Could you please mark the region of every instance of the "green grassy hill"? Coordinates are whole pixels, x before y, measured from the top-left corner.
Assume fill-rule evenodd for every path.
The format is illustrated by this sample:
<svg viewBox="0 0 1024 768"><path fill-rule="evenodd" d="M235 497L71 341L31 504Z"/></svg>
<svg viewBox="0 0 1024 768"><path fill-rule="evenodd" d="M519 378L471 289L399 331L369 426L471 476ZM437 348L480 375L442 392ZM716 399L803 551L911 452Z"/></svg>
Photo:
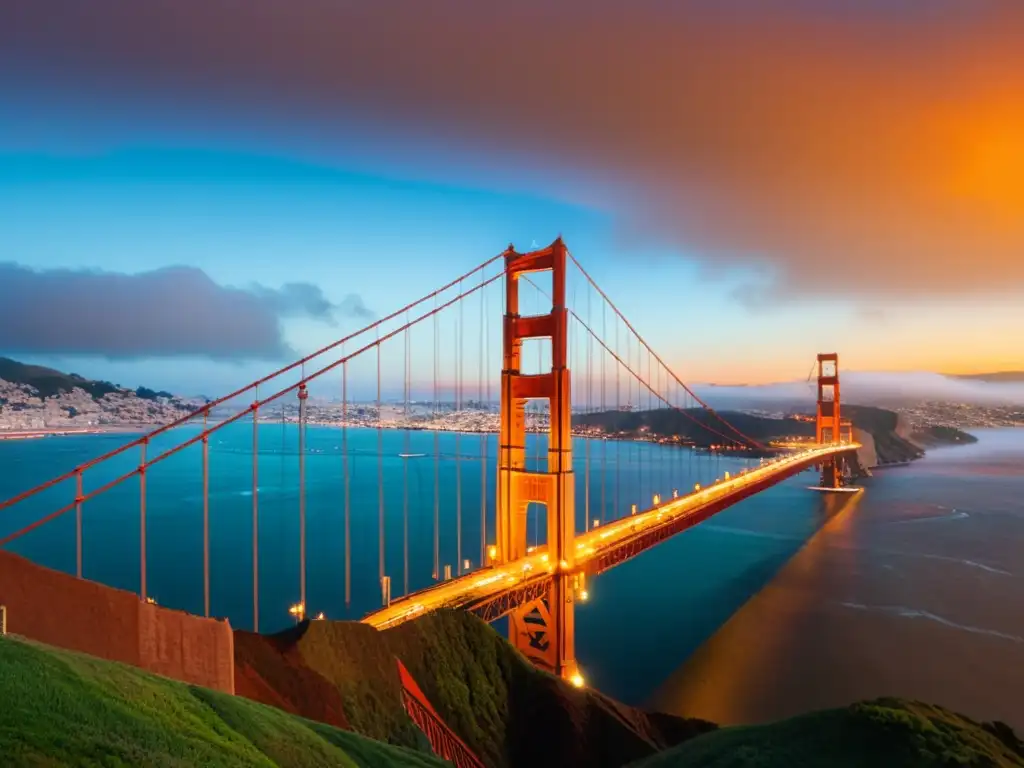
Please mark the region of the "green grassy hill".
<svg viewBox="0 0 1024 768"><path fill-rule="evenodd" d="M236 630L236 692L308 717L343 717L354 731L382 741L411 746L416 732L400 704L396 657L401 659L441 717L487 765L497 767L557 765L617 768L715 727L705 722L647 713L615 702L593 690L580 690L533 667L489 625L462 611L440 611L383 632L356 622L312 621L270 638Z"/></svg>
<svg viewBox="0 0 1024 768"><path fill-rule="evenodd" d="M272 662L273 654L283 650L293 665L308 657L324 676L343 681L337 686L355 728L378 728L382 738L397 734L417 749L387 744L254 702L156 676L131 667L12 638L0 639L0 764L7 766L144 766L156 768L263 766L369 768L439 768L447 764L428 754L424 738L408 731L395 691L380 681L394 665L389 648L405 649L412 670L439 711L472 743L498 750L486 758L489 764L516 766L631 766L635 768L808 768L819 766L854 768L1024 767L1024 745L1004 723L979 723L938 707L888 698L807 714L773 724L716 729L710 724L642 713L590 691L573 689L527 666L493 631L490 637L454 613L440 613L437 621L409 623L404 630L358 636L343 622L315 622L288 637L263 638L278 644L262 662L265 671L277 670L276 684L288 678L290 666ZM294 705L302 700L298 688L290 693ZM306 698L313 699L323 691L313 689Z"/></svg>
<svg viewBox="0 0 1024 768"><path fill-rule="evenodd" d="M936 706L893 699L881 699L857 704L847 708L814 712L769 725L724 728L696 738L654 757L635 764L634 768L715 768L739 766L754 768L808 768L819 766L831 768L947 768L953 767L1004 768L1024 766L1024 746L1006 725L989 723L981 724Z"/></svg>
<svg viewBox="0 0 1024 768"><path fill-rule="evenodd" d="M448 764L424 753L380 743L244 699L177 682L127 666L9 638L0 639L0 764L7 766L145 766L149 768L199 766L237 767L260 766L371 768L439 768Z"/></svg>

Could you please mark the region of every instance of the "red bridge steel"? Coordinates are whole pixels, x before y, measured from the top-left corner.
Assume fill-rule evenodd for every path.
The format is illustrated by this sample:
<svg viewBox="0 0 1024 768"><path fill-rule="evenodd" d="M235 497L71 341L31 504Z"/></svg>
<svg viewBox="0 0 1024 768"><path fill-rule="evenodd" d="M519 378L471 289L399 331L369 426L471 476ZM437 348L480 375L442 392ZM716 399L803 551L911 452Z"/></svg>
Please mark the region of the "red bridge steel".
<svg viewBox="0 0 1024 768"><path fill-rule="evenodd" d="M427 738L434 753L445 760L449 761L457 768L484 768L484 764L476 756L444 721L432 706L402 662L397 660L402 694L403 706L410 717Z"/></svg>
<svg viewBox="0 0 1024 768"><path fill-rule="evenodd" d="M351 525L353 500L349 429L377 428L377 562L384 607L362 619L375 627L389 627L442 607L461 607L489 620L508 615L511 641L539 667L582 685L574 650L574 605L586 597L586 576L602 572L809 467L820 466L822 490L840 490L848 457L858 448L840 414L838 356L819 354L815 440L783 454L748 436L699 398L646 342L559 239L546 248L525 253L510 248L435 291L293 363L49 481L0 503L0 516L49 503L47 493L73 484L73 493L0 539L1 548L73 510L75 514L75 573L83 577L83 509L127 481L138 477L139 596L148 599L147 476L162 462L191 448L201 452L204 614L210 616L210 438L242 420L252 425L251 521L253 630L260 629L260 424L287 419L285 397L294 393L297 413L299 563L296 617L307 616L307 426L311 385L320 386L333 374L341 395L339 426L344 490L338 507L344 518L344 578L346 606L352 600ZM403 461L403 596L393 600L386 546L387 496L394 500L393 484L384 482L383 428L404 427L404 458L433 458L433 580L440 582L425 589L410 589L409 536L409 461ZM621 499L619 454L608 464L608 447L621 430L588 426L589 413L601 413L606 421L638 422L628 430L651 428L646 418L671 417L675 432L655 436L678 447L666 475L653 478L645 462L629 462L626 471L639 473L638 487L657 488L648 510L643 498ZM440 526L440 465L455 456L456 575L442 565ZM490 349L488 289L502 288L500 414L495 425L487 421L491 390L485 363ZM463 464L480 463L479 543L466 541L463 532L471 511L463 502ZM388 406L382 396L382 347L397 348L401 342L403 379L401 406ZM357 403L350 391L350 368L363 362L375 367L376 396L372 404ZM433 395L416 398L414 373L430 366L412 361L432 345ZM721 477L715 457L761 457L761 463ZM475 391L467 381L466 332L480 344ZM546 506L546 535L529 543L530 506ZM410 453L410 428L433 432L433 453ZM679 479L694 477L683 456L697 459L698 484L680 496ZM529 434L547 432L547 449L530 457ZM534 315L524 312L530 288L548 308ZM685 450L687 434L713 447L708 455ZM498 456L488 457L486 431L498 431ZM454 455L441 451L439 435L454 431ZM582 471L577 471L572 438L582 436ZM536 370L528 370L529 345L538 349ZM539 272L550 277L550 290L542 289L533 278ZM488 490L496 488L493 523L489 521ZM441 323L455 317L454 334L441 333ZM464 319L473 302L479 303L479 318ZM577 509L584 513L584 532L577 534ZM411 337L432 331L433 345ZM466 457L462 450L476 441L480 450ZM139 460L129 469L122 464L133 452ZM477 569L464 555L477 550ZM489 485L488 468L496 472L496 486ZM476 435L464 433L469 422Z"/></svg>
<svg viewBox="0 0 1024 768"><path fill-rule="evenodd" d="M838 445L814 446L693 492L686 496L669 499L646 511L575 537L576 568L569 574L575 577L574 594L578 598L585 593L585 576L599 574L696 525L720 511L805 470L860 447L857 443L843 443ZM364 622L381 629L389 628L441 608L464 608L489 621L493 621L537 600L549 587L556 573L570 570L551 559L545 547L539 547L529 555L507 564L476 572L413 593L393 601L389 606L364 617Z"/></svg>

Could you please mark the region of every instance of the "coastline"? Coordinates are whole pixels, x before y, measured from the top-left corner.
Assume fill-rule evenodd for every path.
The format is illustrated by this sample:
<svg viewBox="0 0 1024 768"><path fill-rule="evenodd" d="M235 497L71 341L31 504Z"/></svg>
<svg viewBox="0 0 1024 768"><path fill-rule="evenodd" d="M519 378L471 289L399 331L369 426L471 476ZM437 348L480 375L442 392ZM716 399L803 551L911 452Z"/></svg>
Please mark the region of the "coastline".
<svg viewBox="0 0 1024 768"><path fill-rule="evenodd" d="M84 427L50 427L28 430L7 430L0 427L0 441L106 434L127 434L144 433L167 425L163 423L108 424ZM474 427L444 423L419 423L407 424L389 420L379 424L359 421L340 422L317 419L309 419L307 426L338 428L401 430L454 433L466 435L486 435L499 433L496 427ZM897 453L869 466L869 470L903 467L909 466L926 455L927 449L971 444L965 441L934 439L926 446L915 440L909 440L896 430L894 434L905 444L899 448L913 447L913 451L901 450L893 451L891 446L881 452L887 454ZM678 443L668 438L661 440L640 437L626 433L596 433L586 430L573 429L572 433L574 437L651 443L689 448L695 450L714 450L714 446L706 446L689 442ZM548 425L527 425L527 433L547 434ZM276 424L281 422L273 418L260 418L259 424ZM207 425L212 427L221 422L211 420ZM297 424L295 420L288 420L288 424ZM876 437L872 432L868 431L872 438Z"/></svg>
<svg viewBox="0 0 1024 768"><path fill-rule="evenodd" d="M59 437L102 434L129 434L155 428L153 425L101 425L103 426L81 428L73 427L58 427L33 430L0 430L0 441L12 440L40 439L50 437Z"/></svg>
<svg viewBox="0 0 1024 768"><path fill-rule="evenodd" d="M823 524L770 579L654 689L643 704L655 710L728 724L764 722L878 696L894 696L936 701L987 720L1002 720L1019 729L1024 723L1015 693L1024 685L1024 627L1020 613L1005 608L1020 604L1022 584L1017 548L1024 522L1014 511L1020 488L1024 429L977 430L978 444L942 447L899 473L879 473L863 494L826 503L820 513ZM751 525L718 530L717 535L757 537L764 529Z"/></svg>

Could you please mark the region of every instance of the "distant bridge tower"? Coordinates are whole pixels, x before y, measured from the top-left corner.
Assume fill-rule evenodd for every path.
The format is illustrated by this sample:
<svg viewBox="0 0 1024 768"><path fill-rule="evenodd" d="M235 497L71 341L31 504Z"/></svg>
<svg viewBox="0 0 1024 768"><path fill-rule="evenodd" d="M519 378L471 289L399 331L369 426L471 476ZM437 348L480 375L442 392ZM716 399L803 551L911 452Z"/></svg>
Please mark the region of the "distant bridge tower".
<svg viewBox="0 0 1024 768"><path fill-rule="evenodd" d="M560 237L546 249L519 254L510 245L505 254L507 310L504 319L497 501L497 556L502 563L527 556L527 513L530 502L546 505L548 566L552 568L552 584L544 596L515 610L509 617L510 641L537 666L566 679L579 681L574 650L574 593L571 572L575 557L574 473L572 469L570 375L567 365L566 248ZM547 472L532 472L526 469L526 437L525 406L529 399L548 399L550 406L550 429ZM534 316L519 315L519 278L529 272L552 272L552 308L549 314ZM531 338L551 338L551 370L531 375L521 373L522 342Z"/></svg>
<svg viewBox="0 0 1024 768"><path fill-rule="evenodd" d="M834 353L817 355L818 367L816 433L816 439L819 444L840 442L843 437L843 428L848 425L841 418L839 373L838 372L838 355ZM840 488L842 480L842 467L840 458L833 456L822 464L820 486L824 488Z"/></svg>

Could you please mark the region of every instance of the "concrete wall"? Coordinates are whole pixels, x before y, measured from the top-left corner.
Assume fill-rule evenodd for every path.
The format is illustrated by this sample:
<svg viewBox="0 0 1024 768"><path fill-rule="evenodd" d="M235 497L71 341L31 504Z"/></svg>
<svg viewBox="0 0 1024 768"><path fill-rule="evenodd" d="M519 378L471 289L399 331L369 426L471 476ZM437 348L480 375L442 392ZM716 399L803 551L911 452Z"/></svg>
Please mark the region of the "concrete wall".
<svg viewBox="0 0 1024 768"><path fill-rule="evenodd" d="M7 606L7 632L51 645L133 665L175 679L234 694L234 658L233 635L229 622L198 617L143 602L133 593L115 589L40 566L12 553L0 551L0 604Z"/></svg>

